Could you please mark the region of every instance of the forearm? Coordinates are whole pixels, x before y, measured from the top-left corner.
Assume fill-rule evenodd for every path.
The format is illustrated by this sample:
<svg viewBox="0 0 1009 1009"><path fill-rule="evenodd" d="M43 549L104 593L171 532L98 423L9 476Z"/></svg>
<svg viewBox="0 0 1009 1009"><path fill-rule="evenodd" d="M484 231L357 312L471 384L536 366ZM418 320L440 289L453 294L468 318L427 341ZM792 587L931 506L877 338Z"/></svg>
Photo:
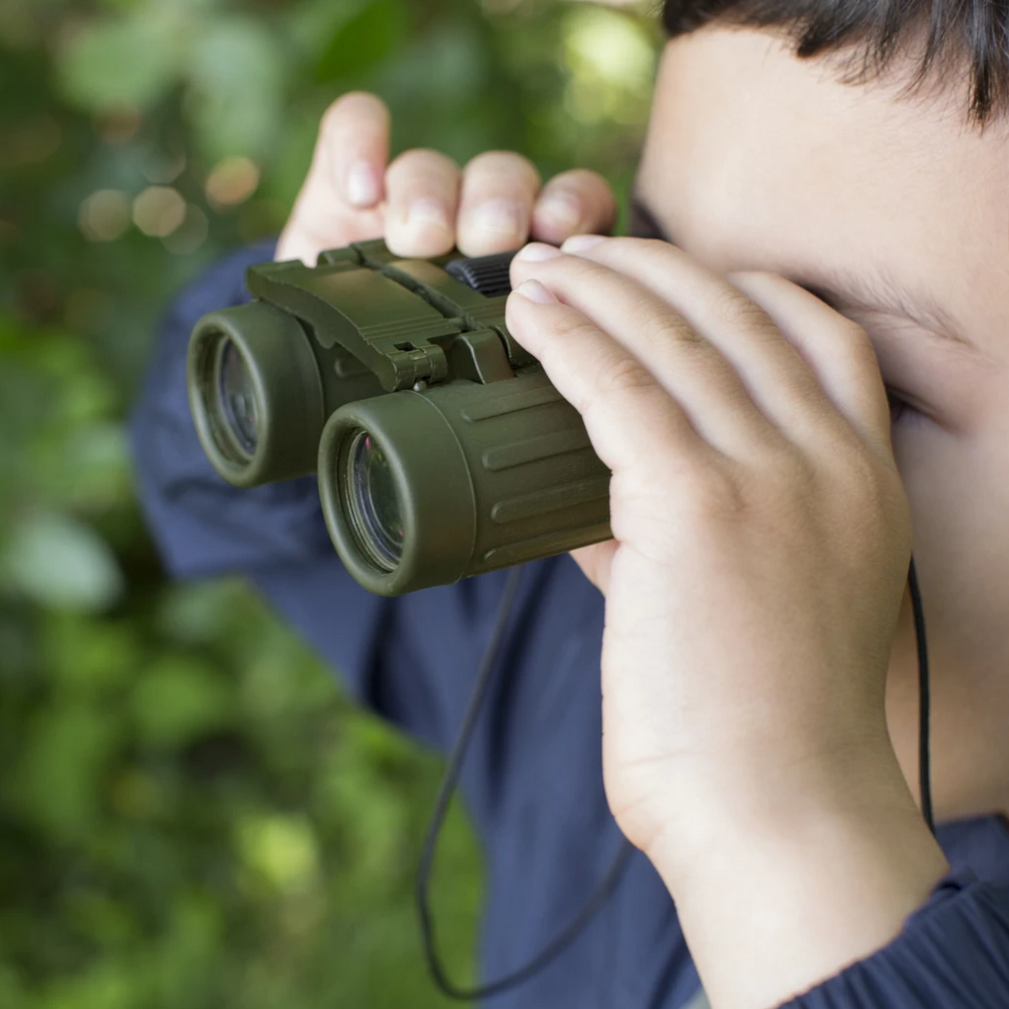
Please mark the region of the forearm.
<svg viewBox="0 0 1009 1009"><path fill-rule="evenodd" d="M789 782L782 774L767 788L751 788L721 807L732 815L701 822L692 838L661 837L649 854L675 899L683 930L714 1009L769 1009L818 984L890 943L901 931L907 917L924 904L948 868L945 857L923 823L896 765L882 757L857 771L850 767L808 770Z"/></svg>

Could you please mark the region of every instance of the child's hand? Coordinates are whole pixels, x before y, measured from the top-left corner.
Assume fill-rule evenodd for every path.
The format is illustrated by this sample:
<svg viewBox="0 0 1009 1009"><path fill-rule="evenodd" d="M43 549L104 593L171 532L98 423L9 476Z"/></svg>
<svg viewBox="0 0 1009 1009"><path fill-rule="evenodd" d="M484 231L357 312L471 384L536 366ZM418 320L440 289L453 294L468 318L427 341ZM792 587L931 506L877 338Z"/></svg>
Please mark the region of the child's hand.
<svg viewBox="0 0 1009 1009"><path fill-rule="evenodd" d="M604 766L608 801L624 833L649 855L670 887L714 1005L761 1006L777 1002L888 942L942 873L945 861L922 824L888 739L883 686L911 555L909 507L891 450L888 402L872 346L865 332L812 295L780 277L760 273L720 278L670 244L651 240L575 238L560 251L532 245L513 262L508 328L542 363L557 388L582 414L597 454L610 468L613 541L577 551L576 560L606 597L603 675Z"/></svg>
<svg viewBox="0 0 1009 1009"><path fill-rule="evenodd" d="M587 232L609 233L616 219L616 201L606 181L594 171L576 170L562 173L543 187L537 170L529 160L512 152L488 152L477 156L462 171L450 157L433 150L409 150L388 166L390 115L384 103L374 95L358 92L345 95L330 107L323 119L311 169L280 240L276 259L300 259L312 265L320 251L356 241L384 237L391 250L398 255L423 258L444 254L456 246L468 257L518 249L531 237L557 245L569 236Z"/></svg>

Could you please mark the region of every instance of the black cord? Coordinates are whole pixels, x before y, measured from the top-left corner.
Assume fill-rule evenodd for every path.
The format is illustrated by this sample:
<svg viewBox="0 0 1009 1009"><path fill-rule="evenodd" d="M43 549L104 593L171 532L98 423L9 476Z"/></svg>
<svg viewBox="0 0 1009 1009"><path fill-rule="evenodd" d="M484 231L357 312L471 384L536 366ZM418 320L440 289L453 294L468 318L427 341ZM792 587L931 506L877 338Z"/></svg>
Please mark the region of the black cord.
<svg viewBox="0 0 1009 1009"><path fill-rule="evenodd" d="M463 761L488 692L504 632L513 607L522 569L516 567L510 573L503 592L494 627L480 664L474 687L441 784L426 834L417 873L415 896L420 921L424 952L430 972L438 988L450 998L468 1001L490 998L520 984L539 971L572 942L607 899L618 881L634 848L624 839L607 873L566 928L534 958L520 969L491 983L472 989L459 988L446 976L435 946L434 925L428 901L428 884L438 838L453 794L457 785Z"/></svg>
<svg viewBox="0 0 1009 1009"><path fill-rule="evenodd" d="M919 786L922 815L931 833L935 836L935 828L932 805L930 765L930 699L928 658L923 605L913 556L910 563L908 579L913 610L919 672Z"/></svg>
<svg viewBox="0 0 1009 1009"><path fill-rule="evenodd" d="M463 761L488 692L503 636L514 604L522 569L517 567L510 572L502 596L492 633L482 658L472 693L440 787L424 841L417 873L415 896L427 966L438 988L447 996L457 1000L470 1001L489 998L519 985L543 968L574 940L608 898L618 881L633 850L629 842L623 841L607 873L566 928L534 958L521 968L491 983L471 989L458 987L445 974L436 947L433 920L428 901L428 885L439 835L461 772ZM929 738L930 722L929 670L923 606L913 556L908 577L913 610L919 672L919 786L923 817L930 831L935 834L931 795Z"/></svg>

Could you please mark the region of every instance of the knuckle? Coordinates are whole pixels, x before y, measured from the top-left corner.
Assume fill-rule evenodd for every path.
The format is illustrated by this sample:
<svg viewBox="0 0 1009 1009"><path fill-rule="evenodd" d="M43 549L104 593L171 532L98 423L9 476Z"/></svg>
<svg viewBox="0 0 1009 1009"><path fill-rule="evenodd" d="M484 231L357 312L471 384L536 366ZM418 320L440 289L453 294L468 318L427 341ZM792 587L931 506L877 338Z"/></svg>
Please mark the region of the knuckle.
<svg viewBox="0 0 1009 1009"><path fill-rule="evenodd" d="M878 502L882 500L887 493L878 457L873 453L857 438L853 436L839 453L842 460L839 475L844 484L859 497Z"/></svg>
<svg viewBox="0 0 1009 1009"><path fill-rule="evenodd" d="M467 162L463 170L466 176L484 175L518 177L525 183L538 189L541 183L540 173L533 163L524 156L512 151L495 150L480 153Z"/></svg>
<svg viewBox="0 0 1009 1009"><path fill-rule="evenodd" d="M694 331L680 316L671 313L667 314L653 315L643 334L647 343L660 349L666 349L678 345L696 350L709 350L710 346L699 336ZM642 308L648 308L648 299L644 298L646 303Z"/></svg>
<svg viewBox="0 0 1009 1009"><path fill-rule="evenodd" d="M838 473L837 478L844 491L839 496L846 504L844 512L845 524L852 541L861 546L885 541L890 537L895 520L901 517L900 503L901 497L893 482L883 478L879 468L867 453L853 452Z"/></svg>
<svg viewBox="0 0 1009 1009"><path fill-rule="evenodd" d="M600 372L597 385L602 394L638 393L642 391L657 388L656 379L640 361L632 357L622 357Z"/></svg>
<svg viewBox="0 0 1009 1009"><path fill-rule="evenodd" d="M694 530L703 529L706 522L715 523L736 522L749 513L750 508L745 488L736 476L719 465L697 465L687 468L677 476L677 507L691 519L690 528Z"/></svg>
<svg viewBox="0 0 1009 1009"><path fill-rule="evenodd" d="M593 170L585 168L574 168L562 171L552 176L550 180L550 184L560 181L582 184L587 183L593 185L600 183L604 186L608 185L603 177L597 172Z"/></svg>
<svg viewBox="0 0 1009 1009"><path fill-rule="evenodd" d="M555 319L551 327L552 335L546 346L556 348L555 353L562 354L570 354L582 348L592 345L592 338L598 335L592 324L583 318L565 312Z"/></svg>
<svg viewBox="0 0 1009 1009"><path fill-rule="evenodd" d="M548 338L541 342L539 358L548 371L557 368L570 367L571 360L576 357L580 358L586 371L598 376L607 374L610 368L598 342L599 332L589 321L566 310L556 312L555 317L548 322ZM597 387L603 388L597 379Z"/></svg>
<svg viewBox="0 0 1009 1009"><path fill-rule="evenodd" d="M643 329L641 336L644 345L649 351L665 360L675 361L678 368L689 370L698 380L717 387L724 392L734 395L741 393L741 386L722 356L709 341L695 331L684 319L674 314L663 314L653 318Z"/></svg>
<svg viewBox="0 0 1009 1009"><path fill-rule="evenodd" d="M712 286L707 295L708 309L712 317L728 325L751 332L765 332L773 328L773 324L765 311L755 302L730 285L718 283Z"/></svg>
<svg viewBox="0 0 1009 1009"><path fill-rule="evenodd" d="M380 118L388 116L388 108L378 96L362 91L353 91L340 96L329 105L322 116L320 133L324 136L330 136L338 133L349 124L356 124L359 118L369 116Z"/></svg>
<svg viewBox="0 0 1009 1009"><path fill-rule="evenodd" d="M544 325L548 336L540 342L537 352L538 359L548 372L553 372L555 368L561 367L565 359L570 357L581 346L585 346L591 334L589 323L570 318L567 313L558 313Z"/></svg>
<svg viewBox="0 0 1009 1009"><path fill-rule="evenodd" d="M597 172L587 169L573 169L554 176L547 184L545 190L551 191L555 189L575 192L579 195L601 205L601 209L615 216L617 209L617 200L608 181Z"/></svg>
<svg viewBox="0 0 1009 1009"><path fill-rule="evenodd" d="M878 361L876 353L868 333L862 326L847 318L842 318L838 325L838 336L851 363L860 368L878 371Z"/></svg>
<svg viewBox="0 0 1009 1009"><path fill-rule="evenodd" d="M818 470L808 458L789 444L778 451L776 462L770 470L774 477L771 484L776 498L785 496L797 502L807 500L813 495L818 483Z"/></svg>
<svg viewBox="0 0 1009 1009"><path fill-rule="evenodd" d="M427 148L415 148L400 154L392 161L387 170L390 179L399 180L402 176L411 174L426 175L435 175L454 174L458 172L458 165L450 156L435 149Z"/></svg>
<svg viewBox="0 0 1009 1009"><path fill-rule="evenodd" d="M763 446L757 457L740 465L740 481L744 488L748 510L760 519L761 524L779 526L784 522L789 528L804 525L811 511L815 511L817 499L821 491L821 479L819 469L806 454L785 438L772 440Z"/></svg>

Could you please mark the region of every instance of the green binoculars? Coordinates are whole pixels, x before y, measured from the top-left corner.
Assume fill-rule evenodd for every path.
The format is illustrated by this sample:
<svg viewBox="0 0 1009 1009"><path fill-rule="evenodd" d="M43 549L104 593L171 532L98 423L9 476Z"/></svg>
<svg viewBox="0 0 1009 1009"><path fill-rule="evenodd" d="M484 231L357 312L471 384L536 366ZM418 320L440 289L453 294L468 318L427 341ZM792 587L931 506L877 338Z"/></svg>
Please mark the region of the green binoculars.
<svg viewBox="0 0 1009 1009"><path fill-rule="evenodd" d="M596 456L579 413L559 395L540 365L510 334L504 321L512 253L475 258L402 259L377 239L322 253L315 268L298 261L253 265L246 276L252 303L206 314L193 330L188 357L188 396L202 447L218 473L235 486L250 487L316 473L324 517L336 549L352 576L370 592L393 596L546 557L610 538L608 469Z"/></svg>

